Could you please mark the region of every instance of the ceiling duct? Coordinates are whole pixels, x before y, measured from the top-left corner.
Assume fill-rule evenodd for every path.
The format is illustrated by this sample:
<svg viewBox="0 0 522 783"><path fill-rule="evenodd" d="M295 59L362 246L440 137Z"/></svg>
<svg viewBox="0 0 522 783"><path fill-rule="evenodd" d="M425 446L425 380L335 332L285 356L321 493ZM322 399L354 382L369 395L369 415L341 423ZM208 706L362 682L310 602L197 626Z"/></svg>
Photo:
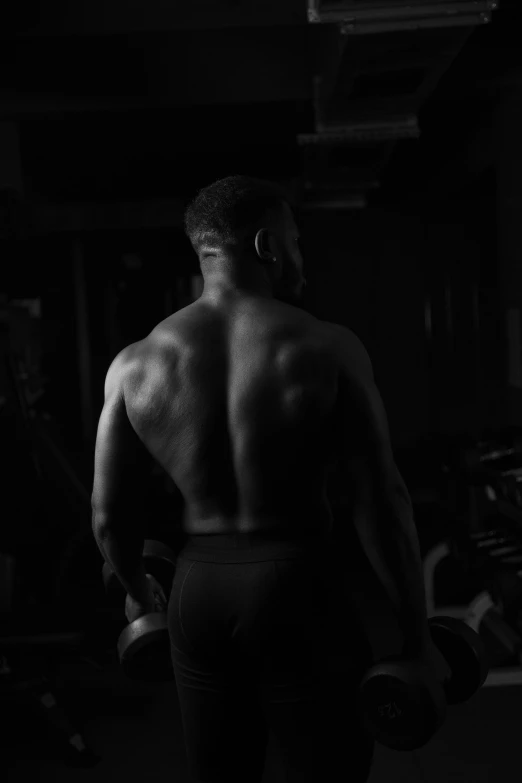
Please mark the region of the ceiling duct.
<svg viewBox="0 0 522 783"><path fill-rule="evenodd" d="M315 133L298 134L297 141L304 154L305 181L302 208L306 210L344 210L361 209L367 206L366 193L380 185L373 175L392 152L390 144L400 139L418 138L420 134L417 116L413 114L375 118L347 118L334 123L324 121L322 103L320 98L321 78L316 76L314 83ZM355 160L342 163L335 159L336 153L351 153ZM366 151L363 159L361 153L361 143ZM314 148L319 154L319 159L314 152ZM366 169L366 175L360 175Z"/></svg>
<svg viewBox="0 0 522 783"><path fill-rule="evenodd" d="M492 12L498 8L498 0L444 0L438 3L431 0L418 0L408 3L403 0L340 0L308 0L308 22L321 24L338 23L342 33L346 35L362 35L465 26L471 27L491 22Z"/></svg>
<svg viewBox="0 0 522 783"><path fill-rule="evenodd" d="M302 150L304 175L304 201L308 209L353 209L366 207L366 194L378 184L378 175L389 160L398 140L420 138L418 111L475 27L491 21L492 13L498 6L497 0L360 0L308 0L308 23L337 26L337 37L325 70L314 78L314 128L312 133L298 134L297 141ZM419 52L414 59L403 56L405 37L394 33L425 30L416 41ZM376 38L370 47L368 39L347 45L348 36L367 36L375 33L391 34ZM437 28L458 28L444 31Z"/></svg>
<svg viewBox="0 0 522 783"><path fill-rule="evenodd" d="M388 116L384 115L378 118L361 117L352 119L348 117L335 121L325 121L325 109L322 98L322 76L315 76L313 82L313 99L315 132L311 134L297 134L298 145L305 146L312 144L323 146L338 146L363 141L376 142L395 141L401 139L419 138L420 134L417 115L412 113L404 115Z"/></svg>

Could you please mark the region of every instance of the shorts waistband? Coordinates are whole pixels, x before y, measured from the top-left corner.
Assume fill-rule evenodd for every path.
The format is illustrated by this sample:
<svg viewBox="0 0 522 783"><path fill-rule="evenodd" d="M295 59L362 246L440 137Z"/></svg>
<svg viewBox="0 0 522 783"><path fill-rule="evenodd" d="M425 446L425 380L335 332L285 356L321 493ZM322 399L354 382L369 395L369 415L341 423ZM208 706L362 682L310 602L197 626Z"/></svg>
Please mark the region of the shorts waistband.
<svg viewBox="0 0 522 783"><path fill-rule="evenodd" d="M235 533L233 534L203 535L189 536L180 556L186 559L204 562L229 563L254 562L278 559L291 559L315 556L323 549L326 543L326 539L320 535L296 537L291 538L278 535L263 533Z"/></svg>

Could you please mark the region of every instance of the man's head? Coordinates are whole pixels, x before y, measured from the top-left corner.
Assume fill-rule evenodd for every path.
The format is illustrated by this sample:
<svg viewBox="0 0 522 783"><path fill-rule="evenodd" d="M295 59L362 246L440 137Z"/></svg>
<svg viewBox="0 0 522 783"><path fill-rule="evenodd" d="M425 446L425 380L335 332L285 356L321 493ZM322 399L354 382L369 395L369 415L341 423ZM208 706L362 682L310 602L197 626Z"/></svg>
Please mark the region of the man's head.
<svg viewBox="0 0 522 783"><path fill-rule="evenodd" d="M184 221L185 232L198 256L205 283L205 292L212 294L232 292L270 296L296 304L301 298L306 282L303 275L303 260L299 246L299 232L293 212L289 195L278 184L244 176L231 176L216 182L201 190L186 209Z"/></svg>

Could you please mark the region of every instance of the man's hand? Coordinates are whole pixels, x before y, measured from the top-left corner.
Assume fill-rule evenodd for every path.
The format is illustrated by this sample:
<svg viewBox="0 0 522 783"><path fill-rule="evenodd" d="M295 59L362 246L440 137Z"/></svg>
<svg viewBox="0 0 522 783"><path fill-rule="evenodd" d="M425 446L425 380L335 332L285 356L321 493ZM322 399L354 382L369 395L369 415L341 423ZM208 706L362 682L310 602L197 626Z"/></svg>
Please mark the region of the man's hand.
<svg viewBox="0 0 522 783"><path fill-rule="evenodd" d="M137 602L127 594L125 606L125 614L128 622L131 623L143 615L155 612L166 611L167 605L167 600L163 589L157 580L151 575L147 573L147 593Z"/></svg>

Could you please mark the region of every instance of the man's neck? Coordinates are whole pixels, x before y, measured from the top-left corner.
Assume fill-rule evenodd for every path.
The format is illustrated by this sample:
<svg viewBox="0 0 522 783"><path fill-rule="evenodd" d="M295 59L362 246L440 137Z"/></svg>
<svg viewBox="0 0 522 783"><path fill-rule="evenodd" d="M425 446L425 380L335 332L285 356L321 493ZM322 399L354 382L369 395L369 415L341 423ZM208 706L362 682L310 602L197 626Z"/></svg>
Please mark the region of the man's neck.
<svg viewBox="0 0 522 783"><path fill-rule="evenodd" d="M273 299L272 291L267 287L248 285L237 285L227 281L205 281L201 298L212 301L237 301L249 299Z"/></svg>

